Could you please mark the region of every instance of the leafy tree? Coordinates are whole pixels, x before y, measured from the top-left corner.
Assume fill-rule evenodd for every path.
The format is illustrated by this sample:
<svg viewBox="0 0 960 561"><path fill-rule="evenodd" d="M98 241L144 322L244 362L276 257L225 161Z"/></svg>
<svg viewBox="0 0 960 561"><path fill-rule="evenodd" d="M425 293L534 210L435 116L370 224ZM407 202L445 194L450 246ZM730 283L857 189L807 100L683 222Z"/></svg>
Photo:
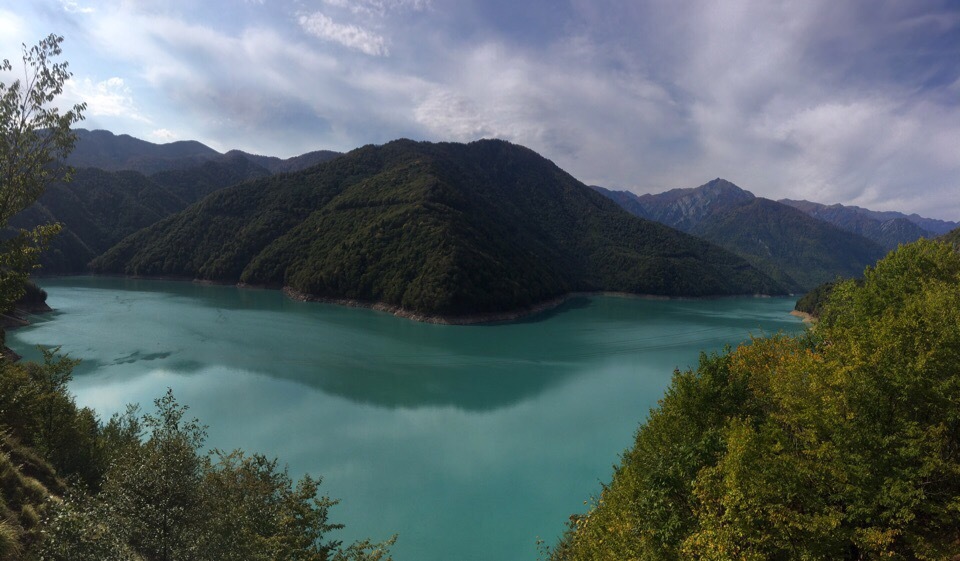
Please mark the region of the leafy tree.
<svg viewBox="0 0 960 561"><path fill-rule="evenodd" d="M75 136L69 127L83 118L84 103L77 104L63 113L54 103L62 93L64 84L71 76L66 62L56 62L55 58L61 55L62 37L52 34L31 48L23 47L23 76L8 84L0 82L0 229L5 228L13 216L37 200L49 182L69 178L69 169L59 163L73 148ZM48 239L59 230L54 224L21 231L0 243L0 312L8 311L23 292L23 285L36 260L37 255ZM13 72L14 66L5 58L0 65L0 72Z"/></svg>
<svg viewBox="0 0 960 561"><path fill-rule="evenodd" d="M276 461L239 451L200 453L206 437L205 426L186 416L187 407L178 404L170 391L155 401L156 413L139 416L136 408L129 409L126 415L116 417L102 430L113 458L99 494L72 492L57 504L44 526L45 539L39 548L39 559L54 561L75 561L140 558L150 561L217 561L223 559L278 561L389 561L388 549L393 540L379 544L364 540L344 548L328 534L343 527L328 520L329 509L338 502L319 494L320 481L307 476L295 483Z"/></svg>

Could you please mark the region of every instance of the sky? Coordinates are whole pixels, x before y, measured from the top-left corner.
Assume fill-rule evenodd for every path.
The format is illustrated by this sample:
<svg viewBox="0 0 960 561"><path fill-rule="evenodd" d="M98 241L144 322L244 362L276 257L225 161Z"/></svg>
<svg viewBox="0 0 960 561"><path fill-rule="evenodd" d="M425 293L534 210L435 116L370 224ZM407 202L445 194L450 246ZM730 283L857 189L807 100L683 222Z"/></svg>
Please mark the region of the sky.
<svg viewBox="0 0 960 561"><path fill-rule="evenodd" d="M726 0L101 0L0 0L0 57L18 63L23 48L54 32L65 37L63 48L73 76L61 99L66 103L87 101L85 129L105 129L155 142L195 139L223 152L233 148L282 158L320 149L343 151L400 138L462 142L495 137L531 147L585 183L642 193L697 186L720 176L760 196L848 204L960 221L960 3L955 0Z"/></svg>

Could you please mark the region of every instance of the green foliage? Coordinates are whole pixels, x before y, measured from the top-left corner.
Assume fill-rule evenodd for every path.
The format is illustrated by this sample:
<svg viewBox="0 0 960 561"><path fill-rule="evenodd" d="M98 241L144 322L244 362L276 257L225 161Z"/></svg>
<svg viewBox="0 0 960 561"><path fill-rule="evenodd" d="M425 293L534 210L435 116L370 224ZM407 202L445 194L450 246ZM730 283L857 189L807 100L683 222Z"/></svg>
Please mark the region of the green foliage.
<svg viewBox="0 0 960 561"><path fill-rule="evenodd" d="M809 291L822 284L842 277L846 278L859 276L865 267L874 263L885 254L885 250L879 245L867 239L811 217L801 211L767 199L757 198L751 202L706 220L694 228L692 232L742 256L755 266L798 292Z"/></svg>
<svg viewBox="0 0 960 561"><path fill-rule="evenodd" d="M615 291L669 295L709 295L784 292L783 288L738 258L711 245L658 224L632 217L534 152L499 140L466 144L402 142L364 147L317 167L220 190L176 215L128 238L92 263L96 271L149 276L165 275L272 286L286 286L314 296L386 303L424 314L453 316L521 309L573 291Z"/></svg>
<svg viewBox="0 0 960 561"><path fill-rule="evenodd" d="M636 440L587 514L575 518L568 533L551 553L553 559L945 559L960 554L960 409L960 257L949 245L923 240L898 249L866 272L863 282L843 281L835 287L816 327L804 336L763 338L721 355L703 358L697 370L677 373L664 399L637 432Z"/></svg>
<svg viewBox="0 0 960 561"><path fill-rule="evenodd" d="M54 465L62 475L79 477L88 485L96 486L105 461L98 449L98 421L92 410L78 408L67 390L67 384L71 378L71 371L76 362L64 357L58 357L49 351L44 351L44 363L18 363L0 362L0 427L5 427L14 438L36 451Z"/></svg>
<svg viewBox="0 0 960 561"><path fill-rule="evenodd" d="M820 285L808 292L798 300L795 306L795 310L806 313L816 318L821 315L823 307L829 299L830 295L838 282L829 282Z"/></svg>
<svg viewBox="0 0 960 561"><path fill-rule="evenodd" d="M102 432L112 456L100 492L93 495L71 490L53 509L44 524L43 542L37 547L38 559L71 561L140 558L151 561L241 559L270 561L389 560L386 550L393 540L378 545L365 540L344 548L328 535L343 526L328 522L329 509L337 502L319 494L320 481L307 476L295 483L275 460L240 452L201 454L206 435L204 426L185 416L187 408L178 404L170 391L155 401L156 413L139 416L135 408L112 420Z"/></svg>
<svg viewBox="0 0 960 561"><path fill-rule="evenodd" d="M62 92L63 85L71 76L66 63L55 62L54 58L61 54L62 37L51 35L31 48L23 47L24 80L18 79L9 84L0 83L0 228L5 228L12 217L34 202L42 193L47 184L56 179L69 177L68 170L57 164L72 150L75 138L69 127L81 119L85 104L79 104L63 113L53 103ZM0 312L7 312L22 294L24 282L40 250L57 230L57 226L39 226L29 231L22 230L0 242ZM13 65L4 58L0 70L13 71Z"/></svg>
<svg viewBox="0 0 960 561"><path fill-rule="evenodd" d="M960 227L942 236L941 240L945 242L953 244L955 247L960 248Z"/></svg>

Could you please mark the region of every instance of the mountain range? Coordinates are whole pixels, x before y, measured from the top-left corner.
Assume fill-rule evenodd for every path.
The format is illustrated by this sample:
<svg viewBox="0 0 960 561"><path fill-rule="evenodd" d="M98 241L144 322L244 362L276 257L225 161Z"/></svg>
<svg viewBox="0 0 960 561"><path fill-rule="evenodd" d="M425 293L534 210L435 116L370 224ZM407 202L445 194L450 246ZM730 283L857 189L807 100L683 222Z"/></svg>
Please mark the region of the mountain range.
<svg viewBox="0 0 960 561"><path fill-rule="evenodd" d="M892 212L876 212L856 207L830 206L802 201L774 201L758 197L726 180L718 178L699 187L672 190L657 194L636 195L626 191L613 191L599 187L593 187L637 216L657 221L703 238L736 253L795 292L805 292L839 277L858 277L865 267L874 263L888 251L901 243L908 243L922 237L933 237L958 225L952 223Z"/></svg>
<svg viewBox="0 0 960 561"><path fill-rule="evenodd" d="M898 245L913 242L920 238L934 238L958 227L960 223L925 218L915 214L907 215L902 213L889 211L874 211L855 206L846 206L838 204L827 205L801 200L780 199L780 202L798 209L814 217L825 221L850 232L862 235L879 243L888 250L895 249Z"/></svg>
<svg viewBox="0 0 960 561"><path fill-rule="evenodd" d="M338 156L338 152L323 150L310 152L288 159L251 154L238 150L232 150L223 154L197 141L180 141L162 144L156 144L126 135L116 135L109 131L97 130L75 129L77 140L75 147L65 162L77 168L92 167L110 171L127 170L149 175L163 171L188 169L209 161L221 161L242 157L272 173L294 171L324 162Z"/></svg>
<svg viewBox="0 0 960 561"><path fill-rule="evenodd" d="M318 151L287 159L251 155L235 150L222 154L198 142L179 142L167 144L154 144L125 135L115 135L107 131L90 131L78 129L76 147L68 162L77 169L71 183L55 183L49 186L38 201L10 221L12 228L28 228L43 223L59 222L64 228L40 258L42 274L58 274L86 272L88 263L127 236L185 208L205 196L221 188L285 171L295 171L337 157L339 152Z"/></svg>
<svg viewBox="0 0 960 561"><path fill-rule="evenodd" d="M78 168L72 183L51 185L37 203L10 221L13 228L58 221L64 229L41 259L46 274L92 272L196 279L287 288L299 297L350 300L384 304L412 315L462 317L528 308L575 291L609 291L678 296L803 292L839 276L857 276L892 244L948 229L956 224L897 213L880 213L854 207L762 199L720 178L699 187L646 196L586 186L532 150L501 141L435 144L402 140L348 152L316 151L285 160L233 150L223 153L193 141L156 144L109 132L81 130L69 163Z"/></svg>
<svg viewBox="0 0 960 561"><path fill-rule="evenodd" d="M130 236L91 262L94 272L152 276L159 275L282 287L313 297L383 303L419 315L457 317L521 310L575 291L608 291L675 296L784 293L786 289L734 255L704 241L652 221L634 218L535 152L506 142L489 140L464 144L397 141L381 146L365 146L321 165L297 172L268 177L219 190L182 211Z"/></svg>

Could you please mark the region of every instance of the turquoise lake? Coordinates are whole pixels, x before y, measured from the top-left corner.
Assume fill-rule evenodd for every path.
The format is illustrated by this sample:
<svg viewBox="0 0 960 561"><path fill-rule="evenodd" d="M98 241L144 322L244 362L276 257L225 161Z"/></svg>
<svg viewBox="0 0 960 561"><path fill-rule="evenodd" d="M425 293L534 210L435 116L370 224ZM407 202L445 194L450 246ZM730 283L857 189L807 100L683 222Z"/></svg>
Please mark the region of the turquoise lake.
<svg viewBox="0 0 960 561"><path fill-rule="evenodd" d="M347 525L336 537L348 541L367 536L380 541L398 532L395 561L504 561L537 559L537 537L552 545L567 521L610 478L612 467L670 381L674 369L695 366L700 352L718 350L757 335L803 330L801 322L790 315L794 298L739 298L708 300L662 300L610 297L579 297L548 313L519 321L492 325L448 326L417 323L377 311L287 300L279 292L179 282L90 277L40 279L54 312L34 317L33 325L8 332L8 345L28 358L38 357L35 345L55 346L81 361L71 386L79 404L95 408L103 419L135 402L148 411L168 387L209 429L208 447L239 448L278 457L295 477L307 473L322 476L324 493L343 502L331 510L332 521Z"/></svg>

